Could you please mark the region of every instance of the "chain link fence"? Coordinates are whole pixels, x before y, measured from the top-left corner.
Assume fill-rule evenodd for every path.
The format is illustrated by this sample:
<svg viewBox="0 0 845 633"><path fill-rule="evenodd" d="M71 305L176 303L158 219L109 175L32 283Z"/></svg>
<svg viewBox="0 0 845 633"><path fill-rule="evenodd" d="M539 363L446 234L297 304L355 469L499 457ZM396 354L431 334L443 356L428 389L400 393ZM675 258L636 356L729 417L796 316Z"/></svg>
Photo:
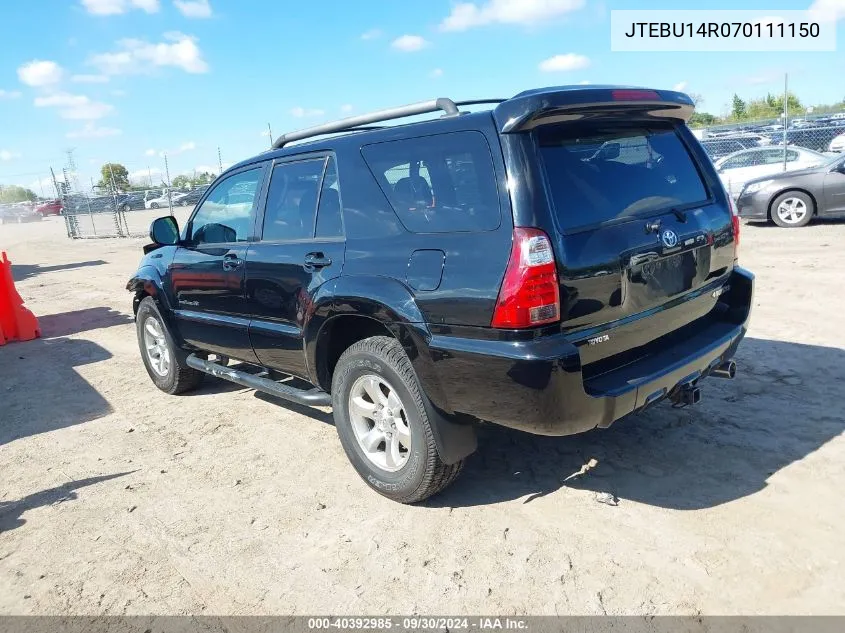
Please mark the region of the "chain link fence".
<svg viewBox="0 0 845 633"><path fill-rule="evenodd" d="M739 196L746 182L752 179L789 171L817 166L845 152L845 113L827 115L748 121L693 130L714 163L729 193L735 197Z"/></svg>

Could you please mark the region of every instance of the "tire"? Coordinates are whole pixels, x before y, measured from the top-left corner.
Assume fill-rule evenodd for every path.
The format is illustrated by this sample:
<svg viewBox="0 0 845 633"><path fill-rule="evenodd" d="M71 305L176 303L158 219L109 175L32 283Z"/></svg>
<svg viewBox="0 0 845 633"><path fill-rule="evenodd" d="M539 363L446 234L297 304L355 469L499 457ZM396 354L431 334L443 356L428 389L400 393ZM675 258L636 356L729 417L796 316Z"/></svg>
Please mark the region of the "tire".
<svg viewBox="0 0 845 633"><path fill-rule="evenodd" d="M772 202L770 215L773 222L777 225L784 228L795 228L802 227L808 224L815 213L815 204L810 196L800 191L789 191L780 195Z"/></svg>
<svg viewBox="0 0 845 633"><path fill-rule="evenodd" d="M161 390L172 395L183 393L194 389L203 381L204 373L190 368L186 363L187 353L177 346L153 298L146 297L140 302L136 316L136 330L141 356L148 374L155 385ZM167 353L167 361L164 365L158 359ZM156 341L155 350L148 350L148 345Z"/></svg>
<svg viewBox="0 0 845 633"><path fill-rule="evenodd" d="M122 206L124 212L127 212L131 211L131 205L128 204L124 204L123 207Z"/></svg>
<svg viewBox="0 0 845 633"><path fill-rule="evenodd" d="M150 208L153 209L158 209L159 207L158 203L153 202L153 203L150 204Z"/></svg>
<svg viewBox="0 0 845 633"><path fill-rule="evenodd" d="M369 486L382 495L400 503L416 503L440 492L454 481L462 469L463 461L450 465L444 464L438 455L427 410L427 400L421 389L414 370L404 350L396 339L380 336L359 341L348 348L339 359L332 378L332 396L333 414L340 441L353 467ZM389 426L394 419L393 431L387 430L382 443L376 445L374 440L360 440L381 433L378 425ZM381 396L369 397L368 385L380 388ZM401 415L382 417L385 410L395 414L397 400L401 409ZM373 411L373 419L360 414L362 410ZM387 437L407 437L396 444ZM377 401L383 398L387 405L380 410ZM351 403L352 395L366 408ZM387 447L399 446L395 453ZM364 444L370 444L372 450L365 450ZM397 453L401 456L398 460L390 457ZM357 410L350 413L350 405Z"/></svg>

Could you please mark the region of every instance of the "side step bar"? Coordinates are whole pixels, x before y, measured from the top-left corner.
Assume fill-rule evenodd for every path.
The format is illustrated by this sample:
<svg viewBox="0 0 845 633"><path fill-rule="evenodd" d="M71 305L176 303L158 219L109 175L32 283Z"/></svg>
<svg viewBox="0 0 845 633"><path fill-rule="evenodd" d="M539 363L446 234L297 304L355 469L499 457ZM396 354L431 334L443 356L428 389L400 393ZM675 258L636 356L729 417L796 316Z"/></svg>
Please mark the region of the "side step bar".
<svg viewBox="0 0 845 633"><path fill-rule="evenodd" d="M331 406L331 395L316 387L308 390L299 389L265 378L257 376L212 362L191 354L186 359L187 364L192 368L222 379L227 380L258 391L306 406Z"/></svg>

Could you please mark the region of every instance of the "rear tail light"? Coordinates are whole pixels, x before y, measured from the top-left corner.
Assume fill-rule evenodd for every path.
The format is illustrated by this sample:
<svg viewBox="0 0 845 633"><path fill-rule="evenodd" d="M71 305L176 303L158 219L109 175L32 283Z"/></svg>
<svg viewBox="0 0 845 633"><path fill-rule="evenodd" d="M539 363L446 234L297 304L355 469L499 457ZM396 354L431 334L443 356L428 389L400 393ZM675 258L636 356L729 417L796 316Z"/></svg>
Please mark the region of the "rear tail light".
<svg viewBox="0 0 845 633"><path fill-rule="evenodd" d="M728 195L729 205L731 213L731 217L734 240L734 257L735 261L738 260L739 247L740 241L740 220L737 208L733 200L730 195Z"/></svg>
<svg viewBox="0 0 845 633"><path fill-rule="evenodd" d="M491 325L496 328L526 328L555 322L560 319L560 295L554 255L549 238L544 232L537 228L514 228L512 250L498 298Z"/></svg>

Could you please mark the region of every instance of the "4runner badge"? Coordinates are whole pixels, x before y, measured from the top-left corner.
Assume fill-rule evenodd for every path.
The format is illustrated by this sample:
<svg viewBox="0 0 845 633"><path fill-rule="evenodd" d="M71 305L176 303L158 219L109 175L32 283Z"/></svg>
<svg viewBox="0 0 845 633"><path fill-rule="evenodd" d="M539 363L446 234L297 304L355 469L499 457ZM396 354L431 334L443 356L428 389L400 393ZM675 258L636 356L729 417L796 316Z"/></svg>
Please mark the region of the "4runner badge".
<svg viewBox="0 0 845 633"><path fill-rule="evenodd" d="M678 236L674 231L670 230L664 230L661 235L661 240L664 246L668 248L674 248L678 243Z"/></svg>

